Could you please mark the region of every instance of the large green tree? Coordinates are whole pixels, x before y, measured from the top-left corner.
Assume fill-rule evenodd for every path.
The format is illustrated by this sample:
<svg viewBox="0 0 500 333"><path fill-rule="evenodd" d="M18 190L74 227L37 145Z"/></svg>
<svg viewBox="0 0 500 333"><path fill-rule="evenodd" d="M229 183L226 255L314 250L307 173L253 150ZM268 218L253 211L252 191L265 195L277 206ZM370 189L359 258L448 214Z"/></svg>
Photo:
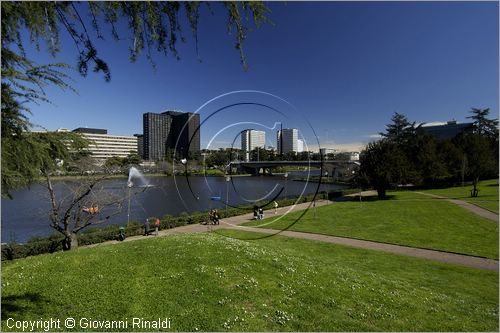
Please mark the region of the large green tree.
<svg viewBox="0 0 500 333"><path fill-rule="evenodd" d="M479 191L477 186L481 178L485 178L498 177L498 161L499 157L498 152L498 119L489 119L489 109L483 109L473 108L470 110L471 116L467 117L473 120L473 130L468 132L463 133L455 140L457 145L462 149L465 158L464 163L466 175L472 180L473 188L470 196L478 196Z"/></svg>
<svg viewBox="0 0 500 333"><path fill-rule="evenodd" d="M490 108L482 109L476 108L472 108L470 111L471 115L466 118L472 119L474 127L474 132L482 136L498 139L498 119L489 119L488 117L490 113Z"/></svg>
<svg viewBox="0 0 500 333"><path fill-rule="evenodd" d="M130 42L130 61L134 62L144 53L154 67L154 53L179 59L180 55L177 50L178 42L186 40L182 31L187 30L192 32L197 49L197 31L200 18L200 12L204 6L210 11L218 8L226 12L228 21L228 32L234 35L236 48L239 52L243 67L247 67L243 44L250 29L267 21L268 9L263 2L222 2L218 3L200 2L147 1L143 2L111 2L1 1L1 33L2 155L2 195L8 195L12 189L30 184L39 173L38 166L31 158L26 158L26 145L24 133L30 129L28 103L48 102L49 98L44 90L47 86L55 85L65 89L72 89L68 83L68 70L72 69L72 64L57 63L39 64L29 58L25 50L26 42L33 44L40 50L42 44L46 44L49 53L55 58L61 49L60 38L62 34L68 34L73 42L77 58L76 68L81 75L86 76L89 69L103 74L105 81L111 80L111 69L96 47L96 39L110 38L116 41L126 40ZM38 155L47 153L42 142L38 143L36 137L32 138L30 149Z"/></svg>
<svg viewBox="0 0 500 333"><path fill-rule="evenodd" d="M391 140L383 139L379 141L370 143L360 154L360 168L359 170L360 178L362 178L377 191L379 199L385 199L387 189L398 184L403 184L407 182L411 173L410 170L410 165L406 156L400 146Z"/></svg>
<svg viewBox="0 0 500 333"><path fill-rule="evenodd" d="M391 119L391 123L386 126L386 131L380 133L381 136L387 139L395 142L399 144L404 144L411 140L415 133L415 122L410 122L405 115L395 112Z"/></svg>

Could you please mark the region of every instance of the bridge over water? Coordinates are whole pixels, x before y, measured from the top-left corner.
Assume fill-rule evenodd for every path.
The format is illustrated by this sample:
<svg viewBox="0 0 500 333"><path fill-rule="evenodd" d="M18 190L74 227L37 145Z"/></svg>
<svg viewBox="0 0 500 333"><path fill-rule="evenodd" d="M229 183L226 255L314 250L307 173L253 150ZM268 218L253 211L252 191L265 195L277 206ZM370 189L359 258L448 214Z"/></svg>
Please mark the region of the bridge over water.
<svg viewBox="0 0 500 333"><path fill-rule="evenodd" d="M355 170L359 165L359 161L331 160L324 160L322 161L248 161L250 162L237 161L231 162L228 166L237 168L241 171L245 171L254 175L265 174L272 175L272 170L284 166L305 166L305 167L321 169L329 174L333 176L338 169L347 170Z"/></svg>

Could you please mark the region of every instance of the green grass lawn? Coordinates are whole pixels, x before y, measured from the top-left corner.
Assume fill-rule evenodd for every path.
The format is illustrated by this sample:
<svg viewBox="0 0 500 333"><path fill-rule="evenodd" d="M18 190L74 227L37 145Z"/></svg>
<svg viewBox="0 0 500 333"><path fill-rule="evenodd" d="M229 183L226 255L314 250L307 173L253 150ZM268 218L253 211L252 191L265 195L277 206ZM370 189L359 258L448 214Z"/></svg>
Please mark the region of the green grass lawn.
<svg viewBox="0 0 500 333"><path fill-rule="evenodd" d="M470 197L470 190L473 188L472 185L463 187L455 187L443 189L436 189L421 191L455 199L463 200L489 210L498 213L499 211L499 183L498 179L493 180L481 181L478 186L479 190L479 196L474 198Z"/></svg>
<svg viewBox="0 0 500 333"><path fill-rule="evenodd" d="M83 318L95 320L123 320L141 317L147 320L170 317L172 331L498 331L498 273L325 243L276 236L252 242L205 233L164 237L81 249L68 253L54 253L4 263L2 269L2 331L9 331L6 322L9 317L19 320L74 317L77 323ZM218 232L243 238L251 234L227 230ZM100 331L104 329L86 329L76 326L73 330ZM130 332L148 330L129 327Z"/></svg>
<svg viewBox="0 0 500 333"><path fill-rule="evenodd" d="M262 221L255 221L244 224L251 226L262 226L266 228L281 229L289 228L289 230L316 233L377 241L388 243L454 252L497 259L498 255L498 223L480 217L454 204L441 200L436 200L420 194L409 192L390 192L391 200L384 200L337 202L324 206L309 210L301 218L302 212L290 213L282 218L271 217Z"/></svg>

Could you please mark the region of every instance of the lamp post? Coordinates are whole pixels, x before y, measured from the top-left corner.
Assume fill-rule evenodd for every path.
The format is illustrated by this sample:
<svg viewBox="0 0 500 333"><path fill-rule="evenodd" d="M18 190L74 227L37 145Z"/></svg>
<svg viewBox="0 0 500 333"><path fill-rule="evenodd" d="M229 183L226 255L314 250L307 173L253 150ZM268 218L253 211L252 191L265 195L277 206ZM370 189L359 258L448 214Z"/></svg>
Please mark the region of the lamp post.
<svg viewBox="0 0 500 333"><path fill-rule="evenodd" d="M358 179L357 184L359 187L359 200L361 203L362 199L362 194L361 187L359 181L359 177ZM356 177L356 170L352 170L351 174L355 176L353 177Z"/></svg>
<svg viewBox="0 0 500 333"><path fill-rule="evenodd" d="M225 178L226 182L226 198L225 213L226 219L228 215L227 216L228 202L228 186L231 179L232 178L228 175L227 174Z"/></svg>
<svg viewBox="0 0 500 333"><path fill-rule="evenodd" d="M127 226L129 225L130 219L130 213L131 195L131 189L133 185L133 183L130 179L127 183L128 191L128 203L127 220Z"/></svg>
<svg viewBox="0 0 500 333"><path fill-rule="evenodd" d="M285 180L285 199L287 196L287 185L288 173L286 173L284 174Z"/></svg>

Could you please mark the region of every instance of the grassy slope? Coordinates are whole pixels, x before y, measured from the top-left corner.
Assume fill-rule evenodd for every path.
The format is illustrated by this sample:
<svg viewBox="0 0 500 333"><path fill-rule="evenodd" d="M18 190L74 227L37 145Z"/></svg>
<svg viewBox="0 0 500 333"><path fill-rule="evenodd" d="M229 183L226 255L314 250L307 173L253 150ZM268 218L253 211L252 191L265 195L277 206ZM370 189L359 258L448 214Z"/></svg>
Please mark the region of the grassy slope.
<svg viewBox="0 0 500 333"><path fill-rule="evenodd" d="M470 198L470 191L472 188L472 186L460 187L455 187L443 189L437 189L422 191L438 195L456 199L463 200L489 210L498 213L499 211L499 181L495 179L496 180L481 181L478 186L479 190L479 196L474 198Z"/></svg>
<svg viewBox="0 0 500 333"><path fill-rule="evenodd" d="M393 331L498 331L498 273L472 269L400 256L339 246L325 243L279 237L273 237L251 242L237 240L214 234L196 234L153 239L82 249L69 253L58 253L24 259L2 265L2 329L6 331L5 321L9 316L17 319L64 318L68 316L92 318L96 320L118 320L135 317L150 319L170 317L174 331ZM221 231L227 234L244 238L248 233L232 231Z"/></svg>
<svg viewBox="0 0 500 333"><path fill-rule="evenodd" d="M290 230L356 238L410 246L455 252L498 259L498 224L469 212L451 203L410 192L395 192L388 194L393 196L390 200L357 202L338 202L325 206L316 208L316 216L312 208L305 215L298 219L302 212L292 213L281 219L271 218L261 221L246 223L246 225L262 225L267 228L283 229L290 226Z"/></svg>

